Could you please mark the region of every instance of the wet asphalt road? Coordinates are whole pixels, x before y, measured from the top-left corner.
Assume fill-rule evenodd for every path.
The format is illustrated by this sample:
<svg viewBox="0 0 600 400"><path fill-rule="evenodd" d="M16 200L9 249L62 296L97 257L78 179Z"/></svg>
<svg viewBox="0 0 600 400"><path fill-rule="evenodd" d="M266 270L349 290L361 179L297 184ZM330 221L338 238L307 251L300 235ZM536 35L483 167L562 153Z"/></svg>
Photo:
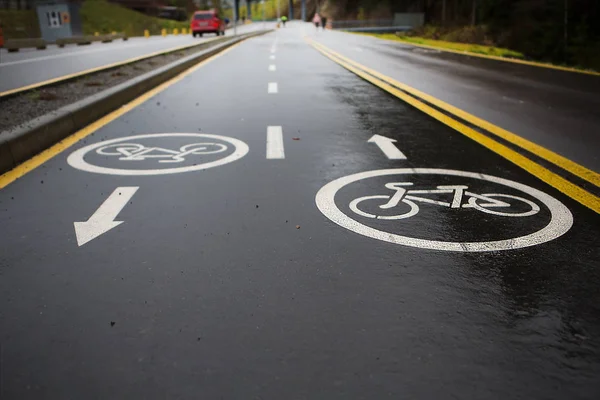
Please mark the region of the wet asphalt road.
<svg viewBox="0 0 600 400"><path fill-rule="evenodd" d="M410 86L532 141L566 157L594 171L600 171L600 137L597 130L600 125L600 76L595 76L485 59L415 47L401 43L364 36L333 31L315 33L314 26L306 29L319 42L341 54Z"/></svg>
<svg viewBox="0 0 600 400"><path fill-rule="evenodd" d="M599 216L490 151L365 82L318 53L303 40L297 24L278 32L251 39L207 64L0 191L0 333L3 399L110 398L295 399L465 398L488 399L597 399L600 392ZM462 185L484 198L471 196L478 207L451 208L414 199L419 196L450 203L456 194L412 194L419 212L408 218L392 220L367 218L351 211L352 200L373 196L358 203L358 211L384 216L403 216L415 211L409 200L389 209L378 208L393 195L388 183L413 183L409 190L429 190L441 185ZM478 252L434 250L385 242L392 234L433 242L470 243L517 239L549 227L568 231L553 240L514 250ZM324 214L332 211L314 201L328 201L332 181L358 173L396 168L387 174L350 181L333 194L334 207L355 222L348 230ZM122 224L79 247L72 223L113 214ZM375 143L366 142L375 134L393 138L406 159L388 159ZM169 136L127 137L162 133L208 134L217 136ZM383 240L365 236L364 226L383 232ZM268 147L268 127L281 127L284 155L278 143L278 128L272 128ZM485 206L496 200L508 200L509 208ZM539 207L535 214L521 217L489 213L526 214ZM171 168L188 168L187 172L163 174ZM277 83L277 93L268 93L269 83ZM490 181L482 173L510 181ZM237 75L240 64L250 80ZM198 169L220 160L222 165ZM149 158L140 154L172 157Z"/></svg>
<svg viewBox="0 0 600 400"><path fill-rule="evenodd" d="M24 49L16 53L10 53L0 48L0 92L14 89L70 74L79 72L149 54L216 38L216 35L208 34L201 38L193 38L191 34L176 36L170 35L166 37L154 36L147 39L139 37L131 38L127 41L118 40L110 43L94 43L88 46L78 46L72 45L61 48L50 46L46 50ZM264 28L262 23L254 23L254 24L239 26L238 33L246 33ZM233 35L233 29L228 29L226 35ZM267 28L272 28L273 23L267 23Z"/></svg>

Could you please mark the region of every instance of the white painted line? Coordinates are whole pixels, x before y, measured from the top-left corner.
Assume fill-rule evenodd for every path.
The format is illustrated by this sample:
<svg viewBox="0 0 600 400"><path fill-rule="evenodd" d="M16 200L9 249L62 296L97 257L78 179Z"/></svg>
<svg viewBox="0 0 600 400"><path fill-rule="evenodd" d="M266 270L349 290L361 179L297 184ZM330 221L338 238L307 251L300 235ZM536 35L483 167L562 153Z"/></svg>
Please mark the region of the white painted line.
<svg viewBox="0 0 600 400"><path fill-rule="evenodd" d="M78 246L81 246L121 224L124 221L115 221L116 217L127 204L140 187L118 187L102 204L92 216L86 222L74 222L74 225Z"/></svg>
<svg viewBox="0 0 600 400"><path fill-rule="evenodd" d="M278 84L275 82L272 82L268 83L268 93L270 94L274 94L278 93Z"/></svg>
<svg viewBox="0 0 600 400"><path fill-rule="evenodd" d="M270 58L271 60L275 60L276 56L275 55L271 55Z"/></svg>
<svg viewBox="0 0 600 400"><path fill-rule="evenodd" d="M267 131L267 136L266 159L284 159L285 157L284 150L282 126L268 126Z"/></svg>
<svg viewBox="0 0 600 400"><path fill-rule="evenodd" d="M269 66L269 71L276 71L276 65L272 64L270 65Z"/></svg>
<svg viewBox="0 0 600 400"><path fill-rule="evenodd" d="M274 47L271 48L271 53L275 53L276 52L276 48Z"/></svg>
<svg viewBox="0 0 600 400"><path fill-rule="evenodd" d="M354 50L359 52L363 52L363 49L359 47L354 47Z"/></svg>
<svg viewBox="0 0 600 400"><path fill-rule="evenodd" d="M395 144L396 140L379 135L375 133L368 141L368 143L375 143L381 150L385 154L387 158L392 160L397 159L408 159L400 150L396 148Z"/></svg>

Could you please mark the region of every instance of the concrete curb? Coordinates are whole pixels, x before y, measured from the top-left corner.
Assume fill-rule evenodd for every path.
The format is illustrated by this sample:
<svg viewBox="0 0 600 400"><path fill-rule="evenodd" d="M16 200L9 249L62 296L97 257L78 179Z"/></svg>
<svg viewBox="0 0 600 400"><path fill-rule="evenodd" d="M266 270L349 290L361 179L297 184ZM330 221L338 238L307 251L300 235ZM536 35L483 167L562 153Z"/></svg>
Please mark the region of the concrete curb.
<svg viewBox="0 0 600 400"><path fill-rule="evenodd" d="M172 78L201 61L210 57L248 38L271 32L270 30L249 33L238 37L149 72L54 111L7 131L0 133L0 174L10 170L18 165L70 135L146 92Z"/></svg>

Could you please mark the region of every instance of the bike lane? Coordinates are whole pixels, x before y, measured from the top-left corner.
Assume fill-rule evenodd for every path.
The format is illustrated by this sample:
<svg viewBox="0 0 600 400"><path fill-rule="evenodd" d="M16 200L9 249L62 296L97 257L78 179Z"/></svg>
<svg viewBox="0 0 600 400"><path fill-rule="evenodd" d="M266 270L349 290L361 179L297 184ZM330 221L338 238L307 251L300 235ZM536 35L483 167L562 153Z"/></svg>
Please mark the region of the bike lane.
<svg viewBox="0 0 600 400"><path fill-rule="evenodd" d="M102 397L265 398L379 398L390 395L423 398L457 396L479 398L592 398L600 365L598 346L598 216L491 152L355 77L308 46L292 24L277 33L252 39L207 64L0 191L1 331L4 392L8 398L80 397L90 393ZM511 212L526 213L540 207L534 215L520 217L496 215L470 208L452 208L414 200L419 212L397 220L375 219L355 214L349 205L356 199L382 195L372 204L359 203L358 209L376 216L404 216L414 209L406 201L389 210L381 208L395 192L385 186L389 182L414 184L406 190L433 190L439 186L466 186L471 193L515 196L528 201L509 202ZM574 225L558 238L534 246L502 251L443 251L391 243L390 235L456 243L508 240L539 232L557 217L565 230L571 215ZM84 222L93 216L123 223L90 240L90 231L106 229L101 223L90 223L78 243L73 222ZM332 193L322 188L339 179L365 171L398 170L350 182ZM321 204L317 193L333 196L333 205L351 221L346 227ZM483 179L481 174L498 177L541 191L556 202L532 192ZM134 160L142 148L146 155L186 154L180 162L164 163L166 157ZM453 202L455 190L450 194L412 194L441 202ZM422 174L424 168L468 172L477 175ZM270 153L267 149L267 127L282 127L283 156L276 129L271 129ZM378 238L366 237L359 225L385 233ZM394 151L386 140L369 142L375 134L395 140ZM100 166L111 175L85 170L85 165ZM242 65L247 79L233 80ZM165 174L164 169L187 168L185 172Z"/></svg>

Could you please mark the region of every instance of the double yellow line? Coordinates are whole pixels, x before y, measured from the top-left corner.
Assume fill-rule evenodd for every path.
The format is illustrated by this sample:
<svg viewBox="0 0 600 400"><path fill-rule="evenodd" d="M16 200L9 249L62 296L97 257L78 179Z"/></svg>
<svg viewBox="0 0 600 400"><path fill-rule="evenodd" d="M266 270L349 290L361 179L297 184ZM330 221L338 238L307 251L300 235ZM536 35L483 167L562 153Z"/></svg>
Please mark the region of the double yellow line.
<svg viewBox="0 0 600 400"><path fill-rule="evenodd" d="M306 41L324 55L360 77L384 90L473 140L522 168L563 193L596 212L600 214L600 198L506 146L460 122L458 118L505 140L510 143L530 152L543 159L600 188L600 174L584 167L558 154L442 101L360 64L307 37ZM442 110L458 119L456 119L437 110ZM438 108L434 108L424 102L426 102Z"/></svg>

